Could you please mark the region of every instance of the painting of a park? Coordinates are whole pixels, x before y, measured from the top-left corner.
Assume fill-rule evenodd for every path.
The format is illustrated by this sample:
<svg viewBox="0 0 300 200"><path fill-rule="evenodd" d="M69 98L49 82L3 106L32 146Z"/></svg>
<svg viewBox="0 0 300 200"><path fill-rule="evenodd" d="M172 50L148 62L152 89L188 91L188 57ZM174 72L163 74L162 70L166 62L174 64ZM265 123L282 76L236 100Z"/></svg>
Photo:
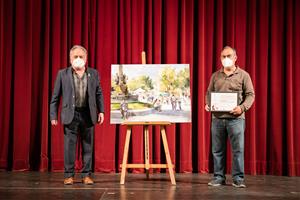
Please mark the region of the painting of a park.
<svg viewBox="0 0 300 200"><path fill-rule="evenodd" d="M122 65L111 65L111 101L110 120L111 124L120 124L124 122L146 122L167 121L173 123L180 123L191 122L191 108L190 85L190 72L188 64L126 64Z"/></svg>

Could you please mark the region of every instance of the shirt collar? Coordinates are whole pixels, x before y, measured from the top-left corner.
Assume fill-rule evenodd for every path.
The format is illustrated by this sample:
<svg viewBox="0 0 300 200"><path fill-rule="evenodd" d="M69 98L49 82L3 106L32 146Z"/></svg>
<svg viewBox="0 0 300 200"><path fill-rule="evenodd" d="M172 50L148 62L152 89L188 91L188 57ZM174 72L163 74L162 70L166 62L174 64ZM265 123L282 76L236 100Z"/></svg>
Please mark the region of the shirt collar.
<svg viewBox="0 0 300 200"><path fill-rule="evenodd" d="M232 73L234 74L238 74L240 72L240 68L237 64L236 67L236 68L234 72ZM224 67L222 67L219 71L223 73L224 73Z"/></svg>
<svg viewBox="0 0 300 200"><path fill-rule="evenodd" d="M75 73L75 71L73 67L71 65L71 70L74 75ZM85 70L84 72L86 75L87 71L87 67L85 67Z"/></svg>

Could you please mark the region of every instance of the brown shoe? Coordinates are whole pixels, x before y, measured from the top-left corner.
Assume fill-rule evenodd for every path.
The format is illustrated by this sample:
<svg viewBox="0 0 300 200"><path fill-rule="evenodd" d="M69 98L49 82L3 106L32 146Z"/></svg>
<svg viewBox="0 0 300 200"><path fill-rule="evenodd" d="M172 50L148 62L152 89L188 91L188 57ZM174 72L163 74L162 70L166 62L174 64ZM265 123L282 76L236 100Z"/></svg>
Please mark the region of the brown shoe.
<svg viewBox="0 0 300 200"><path fill-rule="evenodd" d="M64 181L64 185L73 185L74 181L73 177L68 177L70 178L65 178Z"/></svg>
<svg viewBox="0 0 300 200"><path fill-rule="evenodd" d="M89 185L93 185L94 183L94 181L88 176L84 177L82 180L83 184Z"/></svg>

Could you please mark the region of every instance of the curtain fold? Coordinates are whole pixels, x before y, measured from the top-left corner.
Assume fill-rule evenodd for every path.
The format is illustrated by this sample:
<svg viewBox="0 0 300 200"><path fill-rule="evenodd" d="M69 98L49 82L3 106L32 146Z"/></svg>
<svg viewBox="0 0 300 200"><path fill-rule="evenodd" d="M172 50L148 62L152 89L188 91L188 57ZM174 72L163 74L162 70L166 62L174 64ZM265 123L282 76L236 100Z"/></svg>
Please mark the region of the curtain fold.
<svg viewBox="0 0 300 200"><path fill-rule="evenodd" d="M69 66L69 49L75 44L81 44L88 49L88 65L99 71L105 104L105 121L103 125L96 125L95 136L94 170L98 172L119 172L122 160L126 131L126 126L110 125L110 100L111 64L141 64L141 52L145 50L147 63L186 63L190 64L192 108L192 123L172 124L166 128L171 158L178 172L192 172L207 173L212 172L213 166L211 153L210 124L211 115L204 110L204 98L211 74L221 67L219 55L223 46L228 45L236 48L238 57L237 64L250 74L255 88L256 96L255 103L246 114L245 153L245 170L247 174L266 174L296 176L300 176L300 125L299 121L300 115L300 61L298 49L300 48L300 2L293 0L223 0L219 1L201 0L74 0L70 1L64 0L14 0L8 1L0 0L0 153L0 169L17 170L63 171L63 125L51 127L49 121L49 104L56 75L59 70ZM144 163L143 126L133 127L130 149L129 162ZM150 162L155 163L165 162L159 126L150 126ZM80 154L81 147L79 143L77 155L76 170L82 166ZM227 148L227 173L231 171L231 152ZM133 170L133 172L143 172L143 170Z"/></svg>

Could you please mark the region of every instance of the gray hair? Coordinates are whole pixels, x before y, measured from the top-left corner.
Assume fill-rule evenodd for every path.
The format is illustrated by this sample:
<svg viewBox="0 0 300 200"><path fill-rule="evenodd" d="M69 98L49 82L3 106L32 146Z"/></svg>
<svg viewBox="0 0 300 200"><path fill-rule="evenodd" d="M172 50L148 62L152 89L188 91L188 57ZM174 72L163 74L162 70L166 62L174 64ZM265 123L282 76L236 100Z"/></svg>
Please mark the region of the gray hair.
<svg viewBox="0 0 300 200"><path fill-rule="evenodd" d="M87 57L87 51L83 46L79 45L74 45L70 50L70 56L73 50L74 52L74 50L79 48L84 51L84 52L86 55Z"/></svg>
<svg viewBox="0 0 300 200"><path fill-rule="evenodd" d="M235 55L237 55L236 50L236 49L230 46L227 46L223 47L222 51L226 49L232 49Z"/></svg>

